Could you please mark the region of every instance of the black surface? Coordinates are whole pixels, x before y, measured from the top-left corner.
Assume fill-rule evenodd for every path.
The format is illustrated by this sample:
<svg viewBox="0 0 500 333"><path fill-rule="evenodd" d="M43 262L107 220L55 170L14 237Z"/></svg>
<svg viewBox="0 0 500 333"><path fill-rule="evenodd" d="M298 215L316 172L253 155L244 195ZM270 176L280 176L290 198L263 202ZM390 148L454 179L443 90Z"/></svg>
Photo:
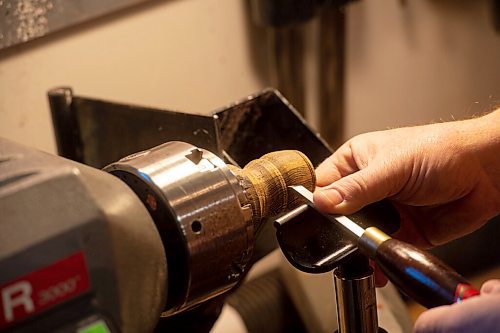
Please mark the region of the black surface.
<svg viewBox="0 0 500 333"><path fill-rule="evenodd" d="M332 222L310 207L308 205L301 214L289 221L282 224L275 222L276 232L279 244L284 254L291 264L300 270L311 273L323 273L329 271L342 264L346 264L349 255L357 250L355 236L338 223ZM354 221L364 228L374 226L389 234L395 232L399 227L399 215L390 202L386 201L381 201L365 207L361 211L349 216Z"/></svg>
<svg viewBox="0 0 500 333"><path fill-rule="evenodd" d="M197 115L123 104L76 96L73 95L70 88L60 88L49 91L48 95L52 113L52 117L60 155L97 168L102 168L107 165L133 153L148 149L169 141L184 141L213 152L217 152L217 138L214 121L211 116Z"/></svg>
<svg viewBox="0 0 500 333"><path fill-rule="evenodd" d="M84 157L83 156L81 137L77 120L76 113L72 111L72 96L73 94L71 88L67 88L63 87L49 91L48 95L54 129L55 137L58 151L60 155L71 159L78 162L83 162Z"/></svg>
<svg viewBox="0 0 500 333"><path fill-rule="evenodd" d="M253 21L258 25L277 27L287 26L301 23L311 19L315 14L320 1L316 0L296 0L292 1L286 0L251 0L250 2Z"/></svg>
<svg viewBox="0 0 500 333"><path fill-rule="evenodd" d="M251 99L247 99L216 112L217 126L220 132L220 149L225 151L242 167L252 160L259 158L263 155L273 151L290 149L299 150L309 158L315 167L331 154L331 150L325 142L307 124L299 114L276 90L266 89Z"/></svg>

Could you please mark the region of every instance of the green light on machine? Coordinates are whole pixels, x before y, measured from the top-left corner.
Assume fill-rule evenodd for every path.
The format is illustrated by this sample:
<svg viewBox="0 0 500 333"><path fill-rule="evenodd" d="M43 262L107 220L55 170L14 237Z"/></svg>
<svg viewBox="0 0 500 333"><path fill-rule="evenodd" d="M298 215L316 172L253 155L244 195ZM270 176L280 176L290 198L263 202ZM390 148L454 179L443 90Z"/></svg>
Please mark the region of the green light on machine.
<svg viewBox="0 0 500 333"><path fill-rule="evenodd" d="M82 328L78 329L77 333L110 333L110 332L107 325L106 324L103 320L99 320L91 324Z"/></svg>

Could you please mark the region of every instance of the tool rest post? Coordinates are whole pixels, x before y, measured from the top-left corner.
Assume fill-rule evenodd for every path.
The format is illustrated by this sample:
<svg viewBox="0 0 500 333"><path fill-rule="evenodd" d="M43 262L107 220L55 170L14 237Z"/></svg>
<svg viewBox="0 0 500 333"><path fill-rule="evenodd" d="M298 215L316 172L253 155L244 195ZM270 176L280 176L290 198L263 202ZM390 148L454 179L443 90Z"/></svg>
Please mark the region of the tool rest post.
<svg viewBox="0 0 500 333"><path fill-rule="evenodd" d="M379 331L377 313L375 287L373 269L370 267L368 258L359 253L350 256L348 261L341 264L338 268L334 270L334 280L337 304L338 333L358 333L363 332L368 333L385 332Z"/></svg>

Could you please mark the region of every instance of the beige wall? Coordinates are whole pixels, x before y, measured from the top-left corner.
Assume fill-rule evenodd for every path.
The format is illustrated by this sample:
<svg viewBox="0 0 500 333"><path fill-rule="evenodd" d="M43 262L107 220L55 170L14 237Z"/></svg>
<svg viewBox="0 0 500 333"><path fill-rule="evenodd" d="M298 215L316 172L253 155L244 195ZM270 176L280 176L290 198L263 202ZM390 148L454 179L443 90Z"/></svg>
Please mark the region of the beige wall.
<svg viewBox="0 0 500 333"><path fill-rule="evenodd" d="M396 126L437 121L441 118L445 120L487 110L494 104L500 104L500 34L495 32L491 20L491 1L487 0L406 0L407 6L401 6L402 1L392 0L363 0L351 5L348 12L348 29L347 106L346 133L351 136L362 132Z"/></svg>
<svg viewBox="0 0 500 333"><path fill-rule="evenodd" d="M243 1L227 0L172 0L131 9L124 15L117 15L51 36L14 50L0 51L0 135L50 152L56 152L46 94L48 89L60 85L71 85L77 94L143 105L198 112L206 112L258 90L264 87L252 70L246 35L246 23L243 19Z"/></svg>
<svg viewBox="0 0 500 333"><path fill-rule="evenodd" d="M244 0L171 0L133 8L124 13L89 23L7 51L0 51L0 135L35 147L54 152L55 148L46 93L49 88L69 84L79 94L119 101L186 111L206 112L263 88L267 84L257 73L249 44ZM487 109L500 100L500 35L493 31L489 9L490 0L407 0L404 7L399 0L360 0L348 6L348 46L346 78L346 136L366 131L449 118Z"/></svg>

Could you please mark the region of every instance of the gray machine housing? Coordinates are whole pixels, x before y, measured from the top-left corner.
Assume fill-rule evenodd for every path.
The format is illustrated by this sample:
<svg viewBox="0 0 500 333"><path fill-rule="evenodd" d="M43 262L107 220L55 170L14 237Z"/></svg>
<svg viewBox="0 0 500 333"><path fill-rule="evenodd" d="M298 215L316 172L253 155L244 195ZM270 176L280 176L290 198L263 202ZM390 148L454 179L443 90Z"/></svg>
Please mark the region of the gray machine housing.
<svg viewBox="0 0 500 333"><path fill-rule="evenodd" d="M166 258L161 240L149 213L130 188L116 177L102 171L65 159L28 148L4 139L0 140L0 287L14 279L48 266L76 252L83 252L90 279L90 289L82 295L63 301L39 315L28 317L20 323L8 328L11 332L33 332L32 320L36 320L36 332L76 332L79 328L99 320L104 320L110 331L141 332L153 330L166 299L167 268Z"/></svg>

